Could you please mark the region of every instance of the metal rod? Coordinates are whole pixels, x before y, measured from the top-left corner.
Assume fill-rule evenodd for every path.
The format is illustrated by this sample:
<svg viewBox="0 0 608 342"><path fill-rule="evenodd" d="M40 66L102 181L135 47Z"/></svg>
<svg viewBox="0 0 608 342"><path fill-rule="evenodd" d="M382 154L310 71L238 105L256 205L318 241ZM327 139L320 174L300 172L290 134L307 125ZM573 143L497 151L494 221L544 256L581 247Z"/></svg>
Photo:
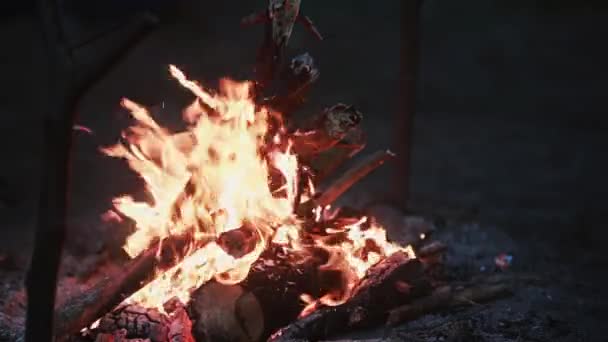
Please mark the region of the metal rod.
<svg viewBox="0 0 608 342"><path fill-rule="evenodd" d="M394 183L390 184L391 200L401 209L406 210L410 191L412 135L412 129L413 121L416 110L416 90L419 56L419 17L423 0L401 0L401 20L400 27L401 31L400 62L400 88L399 108L395 120L395 141L396 161L394 171Z"/></svg>

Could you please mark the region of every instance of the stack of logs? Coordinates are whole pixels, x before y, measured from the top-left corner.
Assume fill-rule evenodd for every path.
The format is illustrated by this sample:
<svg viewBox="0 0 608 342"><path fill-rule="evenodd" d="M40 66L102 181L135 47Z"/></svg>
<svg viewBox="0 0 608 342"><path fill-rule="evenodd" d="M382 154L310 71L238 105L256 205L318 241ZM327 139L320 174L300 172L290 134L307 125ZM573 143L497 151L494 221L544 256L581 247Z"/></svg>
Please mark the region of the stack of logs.
<svg viewBox="0 0 608 342"><path fill-rule="evenodd" d="M366 275L356 286L352 296L343 304L331 307L320 307L303 317L297 317L304 305L298 298L302 292L314 293L319 280L315 261L298 265L291 264L278 250L269 250L254 265L247 279L238 285L224 285L212 280L195 291L187 307L172 301L165 305L166 316L153 309L147 309L131 305L123 305L102 317L98 326L85 334L85 340L106 341L148 341L152 342L197 341L274 341L320 340L345 332L381 325L391 326L412 320L426 314L444 309L480 303L509 294L509 288L504 281L476 280L474 284L446 284L439 276L446 246L438 241L420 241L415 260L400 252L394 253L369 269Z"/></svg>

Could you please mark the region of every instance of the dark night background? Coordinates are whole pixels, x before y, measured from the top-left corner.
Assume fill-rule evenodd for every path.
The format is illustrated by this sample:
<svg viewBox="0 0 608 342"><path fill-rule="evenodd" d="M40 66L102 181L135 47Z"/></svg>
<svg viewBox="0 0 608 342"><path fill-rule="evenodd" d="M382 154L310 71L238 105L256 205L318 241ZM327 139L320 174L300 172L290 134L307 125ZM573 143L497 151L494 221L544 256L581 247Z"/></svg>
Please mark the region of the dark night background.
<svg viewBox="0 0 608 342"><path fill-rule="evenodd" d="M608 81L608 6L601 1L449 0L425 0L421 15L421 43L417 111L414 124L410 206L413 212L490 226L514 242L514 267L551 269L555 282L583 284L562 290L573 304L554 303L547 310L570 311L572 325L595 331L606 312L602 274L608 264L605 255L608 183L607 179ZM144 6L161 12L162 25L87 95L79 109L79 123L91 128L95 135L77 134L73 162L73 218L81 219L98 215L112 196L135 187L124 165L100 156L96 149L101 144L111 144L127 122L117 107L122 95L148 105L164 103L178 109L189 97L167 74L166 64L178 64L191 78L211 83L221 76L248 77L262 33L261 28L240 29L239 18L263 7L264 1L109 1L84 6L82 1L66 7L73 26L93 32ZM303 9L315 22L327 39L320 43L298 26L290 43L291 53L309 51L320 67L322 77L311 94L307 110L315 111L338 102L353 103L365 114L364 124L369 136L368 151L392 146L392 122L399 109L400 0L313 0L303 2ZM34 222L41 154L41 118L45 113L46 55L27 1L18 6L0 5L3 16L0 26L2 85L0 98L1 194L8 202L0 210L0 248L26 263ZM349 193L349 202L361 204L391 187L388 169L375 173ZM160 119L166 124L175 125L180 117Z"/></svg>

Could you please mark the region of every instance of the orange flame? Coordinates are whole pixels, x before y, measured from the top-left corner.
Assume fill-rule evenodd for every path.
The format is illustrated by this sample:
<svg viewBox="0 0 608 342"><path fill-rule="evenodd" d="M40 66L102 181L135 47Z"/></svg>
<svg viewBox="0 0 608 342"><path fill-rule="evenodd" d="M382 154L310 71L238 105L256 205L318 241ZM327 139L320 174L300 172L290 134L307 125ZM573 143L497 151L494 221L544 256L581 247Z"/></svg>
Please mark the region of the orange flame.
<svg viewBox="0 0 608 342"><path fill-rule="evenodd" d="M168 71L177 81L195 95L196 99L182 114L185 121L190 124L187 131L178 133L169 132L155 121L146 108L125 98L122 104L131 114L136 123L123 133L124 142L101 150L105 155L125 159L131 168L144 180L150 201L137 201L131 196L117 197L113 203L115 212L132 220L136 229L127 239L123 249L133 258L151 246L154 241L172 236L189 236L193 241L184 259L170 270L159 270L155 280L126 300L162 310L162 304L174 296L187 303L192 291L211 279L230 284L237 283L245 279L252 265L269 244L281 245L288 249L301 251L305 249L301 240L303 232L301 221L294 215L299 183L299 167L297 156L291 152L291 142L283 134L285 130L270 131L271 112L266 108L256 106L251 96L252 83L221 80L218 94L206 91L197 83L188 79L182 71L171 64ZM347 299L354 285L371 266L386 256L400 250L406 251L414 258L412 250L387 242L384 230L374 225L366 229L361 228L368 218L363 217L359 221L326 231L326 237L314 237L315 245L328 251L330 256L321 270L340 270L345 278L344 287L317 300L309 298L311 304L337 305ZM224 250L218 240L222 234L246 226L254 229L255 245L243 255L235 256ZM316 222L337 216L337 212L327 208L315 208ZM327 237L333 234L341 234L347 237L337 244L329 243ZM315 192L309 179L309 187L302 195L300 201L310 199ZM270 180L279 174L281 186L272 185ZM377 248L367 251L370 240ZM273 134L271 141L266 137Z"/></svg>

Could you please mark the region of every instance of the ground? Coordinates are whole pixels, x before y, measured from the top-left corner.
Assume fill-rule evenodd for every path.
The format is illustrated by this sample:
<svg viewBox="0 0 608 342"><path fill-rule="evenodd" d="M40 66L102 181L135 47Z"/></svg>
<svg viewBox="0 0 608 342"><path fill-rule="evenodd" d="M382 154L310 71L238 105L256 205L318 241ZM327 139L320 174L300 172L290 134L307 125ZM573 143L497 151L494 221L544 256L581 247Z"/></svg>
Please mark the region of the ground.
<svg viewBox="0 0 608 342"><path fill-rule="evenodd" d="M438 228L435 236L448 244L450 248L447 261L449 274L453 280L500 273L507 277L519 277L513 296L485 304L475 304L468 308L429 315L408 324L389 329L381 329L347 336L361 338L381 338L387 341L599 341L605 341L606 328L602 326L606 311L606 297L601 294L606 283L586 281L593 276L599 260L577 248L571 249L564 245L564 251L556 250L543 242L537 243L513 240L496 226L483 226L476 223L457 223L453 222ZM495 265L495 257L504 252L513 255L513 264L507 272L500 271Z"/></svg>
<svg viewBox="0 0 608 342"><path fill-rule="evenodd" d="M438 220L438 233L451 247L450 261L462 277L478 271L483 264L489 273L495 256L505 251L515 257L510 271L537 275L541 281L522 285L510 299L448 315L429 317L386 333L393 337L399 334L428 341L456 331L461 340L564 340L602 341L606 336L601 317L606 316L606 297L601 272L605 267L606 211L606 119L596 114L605 112L602 60L591 48L600 40L602 15L546 18L537 22L529 16L495 16L483 5L478 12L467 10L481 4L470 0L458 11L428 0L424 23L420 102L413 133L412 211ZM259 8L261 4L245 2L236 10L231 2L216 2L212 5L199 3L183 8L180 19L166 24L136 49L86 96L79 110L79 123L91 128L94 135L78 134L73 160L72 218L81 224L72 225L73 245L80 246L86 230L116 194L138 190L138 184L123 166L100 156L96 148L113 142L127 121L116 109L122 95L146 104L180 105L187 98L174 82L168 80L166 65L174 62L194 78L210 83L222 76L247 77L262 30L237 28L241 16ZM369 136L368 152L391 145L391 123L398 106L398 1L388 1L382 6L344 0L333 0L324 6L304 5L327 39L319 44L301 28L296 29L290 51L309 51L321 67L321 77L307 107L310 112L338 102L353 103L365 114L364 124ZM12 48L1 55L5 95L0 106L0 143L3 161L0 189L5 205L0 208L0 250L12 259L18 270L1 278L8 288L15 288L29 257L40 169L41 115L45 113L45 57L31 17L9 21L0 28L0 40ZM345 202L361 206L388 188L390 171L379 171L352 190ZM578 30L566 31L563 21L577 24ZM162 118L169 125L175 125L178 118Z"/></svg>

